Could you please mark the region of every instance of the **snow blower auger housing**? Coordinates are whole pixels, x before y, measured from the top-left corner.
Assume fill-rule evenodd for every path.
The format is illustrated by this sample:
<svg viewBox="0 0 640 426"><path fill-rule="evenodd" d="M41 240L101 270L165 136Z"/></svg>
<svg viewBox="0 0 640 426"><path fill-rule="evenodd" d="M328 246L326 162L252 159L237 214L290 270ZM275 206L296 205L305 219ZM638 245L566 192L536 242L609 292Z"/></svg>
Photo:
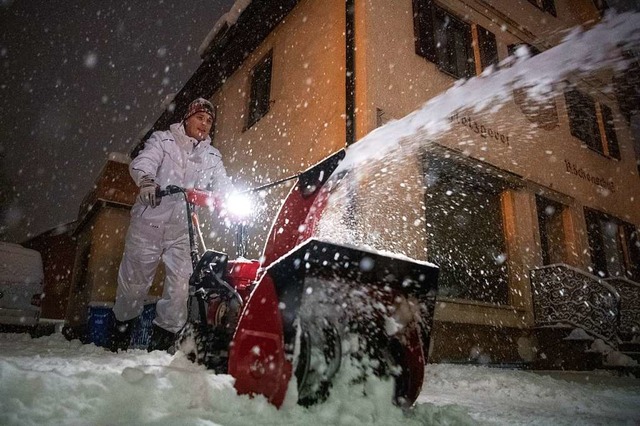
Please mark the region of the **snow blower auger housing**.
<svg viewBox="0 0 640 426"><path fill-rule="evenodd" d="M314 239L311 239L269 267L252 294L240 320L230 353L229 371L236 379L236 387L240 393L258 392L265 395L276 405L281 404L291 375L296 374L299 402L306 405L325 399L329 393L332 381L346 359L360 366L363 378L370 374L395 379L395 402L402 406L411 405L419 395L423 383L425 356L423 338L427 337L431 325L421 313L433 312L438 270L430 266Z"/></svg>
<svg viewBox="0 0 640 426"><path fill-rule="evenodd" d="M298 402L307 405L326 399L345 364L355 367L356 377L350 377L351 382L360 383L372 375L393 380L395 404L409 407L417 399L422 386L437 288L437 268L426 263L320 240L313 235L330 196L330 189L339 184L341 176L332 176L346 152L340 151L295 177L296 181L276 217L263 252L262 261L229 260L224 253L207 251L198 259L194 258L194 270L190 284L197 303L190 303L190 319L178 342L178 347L198 362L218 372L227 372L235 378L235 387L240 394L261 394L278 407L283 403L291 379L295 376L298 386Z"/></svg>

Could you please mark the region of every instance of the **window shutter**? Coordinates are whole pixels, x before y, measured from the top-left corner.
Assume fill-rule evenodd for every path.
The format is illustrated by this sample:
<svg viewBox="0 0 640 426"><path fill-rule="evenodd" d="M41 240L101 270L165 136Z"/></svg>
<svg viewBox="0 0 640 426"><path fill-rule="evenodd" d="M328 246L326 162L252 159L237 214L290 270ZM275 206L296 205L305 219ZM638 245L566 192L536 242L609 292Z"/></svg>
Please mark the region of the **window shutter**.
<svg viewBox="0 0 640 426"><path fill-rule="evenodd" d="M584 142L591 148L603 154L603 151L598 126L594 101L590 97L583 94L576 90L565 91L565 96L570 124L570 130L572 135Z"/></svg>
<svg viewBox="0 0 640 426"><path fill-rule="evenodd" d="M605 11L609 9L609 6L606 0L593 0L593 2L595 6L598 10L600 14L601 18L602 16L603 18Z"/></svg>
<svg viewBox="0 0 640 426"><path fill-rule="evenodd" d="M586 143L589 139L582 112L581 103L581 95L577 90L566 91L565 96L570 125L570 131L572 135Z"/></svg>
<svg viewBox="0 0 640 426"><path fill-rule="evenodd" d="M218 115L218 106L216 105L214 105L214 113L212 125L210 130L209 135L212 142L214 140L216 127Z"/></svg>
<svg viewBox="0 0 640 426"><path fill-rule="evenodd" d="M496 37L493 33L481 26L477 25L478 40L479 44L481 65L483 70L489 66L498 63L498 57Z"/></svg>
<svg viewBox="0 0 640 426"><path fill-rule="evenodd" d="M605 132L608 148L609 155L613 158L620 159L620 155L618 142L613 119L613 115L611 109L607 106L603 104L600 104L604 125Z"/></svg>
<svg viewBox="0 0 640 426"><path fill-rule="evenodd" d="M541 249L543 260L543 265L548 265L551 263L550 258L549 237L546 224L548 219L545 210L546 206L548 203L546 199L536 194L536 203L538 223L538 229L540 236L540 241Z"/></svg>
<svg viewBox="0 0 640 426"><path fill-rule="evenodd" d="M554 0L542 0L543 10L548 13L554 16L555 17L557 17L557 14L555 6Z"/></svg>
<svg viewBox="0 0 640 426"><path fill-rule="evenodd" d="M435 63L437 62L436 54L434 21L433 17L434 7L432 0L413 0L414 26L415 49L417 54Z"/></svg>

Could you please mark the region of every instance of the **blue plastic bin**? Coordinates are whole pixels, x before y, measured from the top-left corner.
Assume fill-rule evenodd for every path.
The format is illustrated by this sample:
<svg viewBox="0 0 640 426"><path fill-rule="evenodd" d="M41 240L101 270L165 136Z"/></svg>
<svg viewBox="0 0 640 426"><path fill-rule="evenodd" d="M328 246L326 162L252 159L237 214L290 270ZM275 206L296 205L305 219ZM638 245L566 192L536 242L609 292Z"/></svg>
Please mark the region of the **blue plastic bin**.
<svg viewBox="0 0 640 426"><path fill-rule="evenodd" d="M130 348L143 349L147 348L150 340L152 329L152 322L155 317L156 307L155 303L150 303L145 305L142 313L138 321L133 330L130 344Z"/></svg>
<svg viewBox="0 0 640 426"><path fill-rule="evenodd" d="M89 341L99 346L106 347L109 345L109 336L113 320L112 308L109 306L90 306L89 308L88 323Z"/></svg>
<svg viewBox="0 0 640 426"><path fill-rule="evenodd" d="M112 307L105 305L90 305L88 319L88 334L89 342L104 347L108 347L110 342L110 333L114 319ZM133 329L129 348L142 349L147 349L150 340L152 329L152 323L155 316L155 303L150 303L145 305L143 311Z"/></svg>

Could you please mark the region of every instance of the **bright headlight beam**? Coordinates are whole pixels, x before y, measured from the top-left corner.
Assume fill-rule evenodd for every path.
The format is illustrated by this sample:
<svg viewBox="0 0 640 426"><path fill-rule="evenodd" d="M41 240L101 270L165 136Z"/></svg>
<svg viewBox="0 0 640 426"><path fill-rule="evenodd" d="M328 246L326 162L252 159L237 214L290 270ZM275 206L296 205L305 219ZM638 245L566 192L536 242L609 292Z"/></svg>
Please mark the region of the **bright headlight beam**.
<svg viewBox="0 0 640 426"><path fill-rule="evenodd" d="M241 219L249 218L252 214L253 208L253 204L251 198L247 194L239 193L233 193L228 198L225 203L225 207L231 216Z"/></svg>

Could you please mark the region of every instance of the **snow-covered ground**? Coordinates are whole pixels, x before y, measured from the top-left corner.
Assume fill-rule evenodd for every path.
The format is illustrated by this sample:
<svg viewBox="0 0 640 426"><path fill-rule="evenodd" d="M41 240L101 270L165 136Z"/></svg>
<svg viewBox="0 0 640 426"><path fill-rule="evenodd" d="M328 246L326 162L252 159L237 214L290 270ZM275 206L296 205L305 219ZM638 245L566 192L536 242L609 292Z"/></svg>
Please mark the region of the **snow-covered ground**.
<svg viewBox="0 0 640 426"><path fill-rule="evenodd" d="M370 383L364 388L338 386L326 404L305 408L295 405L295 392L291 393L279 411L260 397L252 399L236 394L231 376L216 375L186 360L180 352L173 356L163 352L148 353L142 350L114 354L92 344L83 345L78 341L67 341L60 333L32 340L28 334L0 334L0 425L7 425L277 425L437 425L493 424L512 425L607 424L639 425L640 418L640 379L616 376L608 372L548 374L474 366L429 364L423 391L414 409L405 414L390 403L390 383Z"/></svg>

